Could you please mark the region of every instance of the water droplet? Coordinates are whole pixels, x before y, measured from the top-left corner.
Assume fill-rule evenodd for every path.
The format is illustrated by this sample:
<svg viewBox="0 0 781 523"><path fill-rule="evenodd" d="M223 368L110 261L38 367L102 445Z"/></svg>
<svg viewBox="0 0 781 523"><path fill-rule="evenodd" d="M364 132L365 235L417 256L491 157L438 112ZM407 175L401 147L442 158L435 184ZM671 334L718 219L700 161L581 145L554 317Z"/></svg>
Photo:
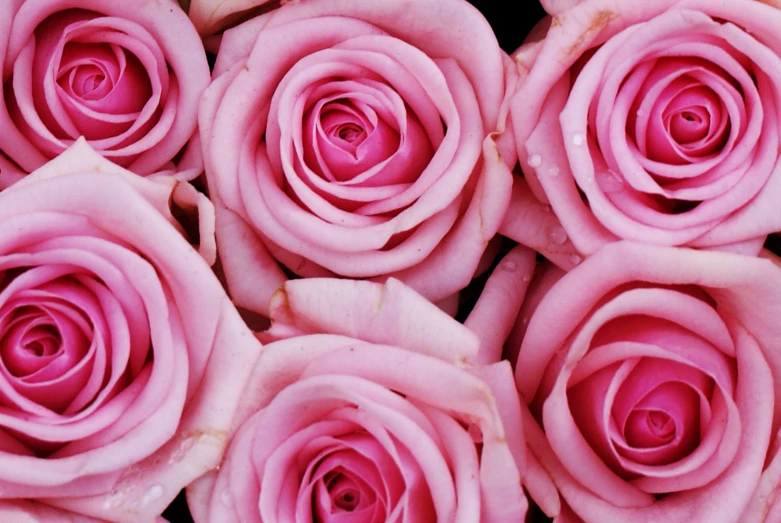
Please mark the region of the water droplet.
<svg viewBox="0 0 781 523"><path fill-rule="evenodd" d="M506 261L508 262L504 262L502 266L504 270L508 271L509 272L514 272L516 269L516 263L511 261Z"/></svg>
<svg viewBox="0 0 781 523"><path fill-rule="evenodd" d="M151 503L158 500L163 497L164 492L164 488L160 485L153 485L147 490L143 497L142 503L145 504Z"/></svg>
<svg viewBox="0 0 781 523"><path fill-rule="evenodd" d="M227 489L222 491L220 498L222 503L227 507L232 507L234 504L234 500L232 495Z"/></svg>
<svg viewBox="0 0 781 523"><path fill-rule="evenodd" d="M195 443L196 438L192 437L188 437L183 439L179 445L176 449L171 455L169 459L169 464L179 463L185 456Z"/></svg>
<svg viewBox="0 0 781 523"><path fill-rule="evenodd" d="M123 496L121 492L115 491L111 491L107 496L104 503L104 507L109 510L114 509L121 505Z"/></svg>
<svg viewBox="0 0 781 523"><path fill-rule="evenodd" d="M560 226L556 226L551 230L550 235L550 240L555 244L560 245L564 244L567 240L567 235L564 229Z"/></svg>
<svg viewBox="0 0 781 523"><path fill-rule="evenodd" d="M598 174L598 183L601 189L606 193L614 193L623 190L624 186L623 180L612 170L609 170Z"/></svg>
<svg viewBox="0 0 781 523"><path fill-rule="evenodd" d="M529 157L528 163L530 167L535 168L539 167L542 163L542 159L540 155L536 154L533 155Z"/></svg>
<svg viewBox="0 0 781 523"><path fill-rule="evenodd" d="M585 137L583 133L577 132L573 134L573 139L572 137L573 143L574 145L579 147L585 144Z"/></svg>
<svg viewBox="0 0 781 523"><path fill-rule="evenodd" d="M569 261L574 265L575 265L579 264L582 260L582 258L578 255L574 254L569 257Z"/></svg>
<svg viewBox="0 0 781 523"><path fill-rule="evenodd" d="M559 168L555 166L551 166L545 171L548 176L552 177L556 177L560 174L560 170Z"/></svg>
<svg viewBox="0 0 781 523"><path fill-rule="evenodd" d="M528 282L530 278L528 275L524 275L522 278L523 283L524 282Z"/></svg>

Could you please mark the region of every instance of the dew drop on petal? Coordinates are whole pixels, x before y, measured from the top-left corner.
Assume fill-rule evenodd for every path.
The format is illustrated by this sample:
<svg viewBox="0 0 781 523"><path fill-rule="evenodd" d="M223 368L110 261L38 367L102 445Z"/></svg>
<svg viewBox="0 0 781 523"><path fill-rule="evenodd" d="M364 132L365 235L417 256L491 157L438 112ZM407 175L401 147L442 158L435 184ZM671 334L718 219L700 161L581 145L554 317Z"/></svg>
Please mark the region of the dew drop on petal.
<svg viewBox="0 0 781 523"><path fill-rule="evenodd" d="M523 283L524 282L528 282L530 278L528 275L524 275L522 278Z"/></svg>
<svg viewBox="0 0 781 523"><path fill-rule="evenodd" d="M143 503L146 504L159 500L164 495L164 488L160 485L153 485L148 489L144 495L143 499Z"/></svg>
<svg viewBox="0 0 781 523"><path fill-rule="evenodd" d="M539 167L542 163L542 159L540 155L536 154L533 155L529 157L528 163L530 167L535 168Z"/></svg>
<svg viewBox="0 0 781 523"><path fill-rule="evenodd" d="M560 170L557 166L552 166L545 170L545 173L550 177L556 177L560 174Z"/></svg>
<svg viewBox="0 0 781 523"><path fill-rule="evenodd" d="M108 494L106 498L104 503L104 507L109 510L114 509L121 505L123 497L122 493L117 491L113 491Z"/></svg>
<svg viewBox="0 0 781 523"><path fill-rule="evenodd" d="M220 498L222 503L227 507L231 507L234 505L234 501L232 495L227 489L222 491Z"/></svg>
<svg viewBox="0 0 781 523"><path fill-rule="evenodd" d="M176 449L171 455L169 459L169 464L173 464L182 461L189 451L195 444L196 438L192 437L187 437L181 441L179 445Z"/></svg>
<svg viewBox="0 0 781 523"><path fill-rule="evenodd" d="M598 182L601 189L606 193L612 193L621 191L624 187L624 184L621 178L612 170L608 170L608 171L598 174Z"/></svg>
<svg viewBox="0 0 781 523"><path fill-rule="evenodd" d="M514 272L516 269L516 263L511 261L506 261L502 266L503 269L509 272Z"/></svg>
<svg viewBox="0 0 781 523"><path fill-rule="evenodd" d="M549 235L550 239L554 244L561 245L565 243L567 239L567 235L563 228L559 226L555 226L551 231Z"/></svg>
<svg viewBox="0 0 781 523"><path fill-rule="evenodd" d="M582 260L582 258L578 255L574 254L569 257L569 261L574 265L575 265L579 264Z"/></svg>
<svg viewBox="0 0 781 523"><path fill-rule="evenodd" d="M572 140L574 145L579 147L585 144L585 137L583 133L577 132L573 134L573 136Z"/></svg>

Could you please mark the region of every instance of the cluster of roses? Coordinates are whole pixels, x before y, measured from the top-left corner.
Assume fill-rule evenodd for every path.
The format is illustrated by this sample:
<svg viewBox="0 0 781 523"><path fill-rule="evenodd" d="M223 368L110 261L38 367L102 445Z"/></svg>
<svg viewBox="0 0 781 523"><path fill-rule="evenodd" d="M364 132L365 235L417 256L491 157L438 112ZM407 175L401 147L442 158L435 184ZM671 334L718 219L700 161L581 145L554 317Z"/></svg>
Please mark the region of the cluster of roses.
<svg viewBox="0 0 781 523"><path fill-rule="evenodd" d="M781 517L781 438L781 261L768 248L781 225L781 7L773 0L542 0L547 15L511 57L501 50L489 23L465 0L118 1L80 0L7 0L0 3L0 352L0 521L156 521L183 488L195 522L516 522L548 516L559 523L617 521L778 521ZM205 48L217 56L210 69Z"/></svg>

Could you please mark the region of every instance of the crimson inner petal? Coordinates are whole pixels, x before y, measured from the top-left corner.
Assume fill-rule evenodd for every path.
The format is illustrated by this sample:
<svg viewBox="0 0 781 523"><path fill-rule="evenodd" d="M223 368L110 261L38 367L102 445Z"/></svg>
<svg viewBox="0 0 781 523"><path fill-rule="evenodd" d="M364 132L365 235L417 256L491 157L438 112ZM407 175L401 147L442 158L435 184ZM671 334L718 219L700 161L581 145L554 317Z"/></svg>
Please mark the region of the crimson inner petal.
<svg viewBox="0 0 781 523"><path fill-rule="evenodd" d="M630 448L618 451L637 462L655 465L664 465L678 461L693 452L700 443L700 397L689 385L671 378L649 392L628 415L623 425L624 440ZM631 379L625 384L630 387L634 385ZM638 453L630 449L635 449L642 452Z"/></svg>
<svg viewBox="0 0 781 523"><path fill-rule="evenodd" d="M634 447L645 448L652 448L669 443L675 438L676 432L676 426L675 422L669 414L663 411L655 410L638 409L632 412L628 418L625 433L627 443Z"/></svg>
<svg viewBox="0 0 781 523"><path fill-rule="evenodd" d="M11 321L0 344L0 354L7 369L14 377L24 377L35 373L47 365L60 351L60 335L55 326L44 319L40 318L34 312L28 315L22 314L17 314L15 319Z"/></svg>
<svg viewBox="0 0 781 523"><path fill-rule="evenodd" d="M330 473L326 475L325 480L328 490L332 498L332 504L339 509L346 511L353 511L359 504L361 500L361 494L360 489L356 486L351 478L339 473Z"/></svg>
<svg viewBox="0 0 781 523"><path fill-rule="evenodd" d="M305 118L305 129L309 129L312 134L305 138L305 158L310 168L325 178L329 178L325 173L329 173L337 181L347 181L352 179L392 156L399 148L401 137L394 123L386 122L378 113L372 113L370 108L358 106L345 97L323 105L319 112L311 111ZM319 150L319 155L315 153L314 146Z"/></svg>
<svg viewBox="0 0 781 523"><path fill-rule="evenodd" d="M344 467L338 466L323 475L314 491L313 507L317 521L330 521L332 517L340 514L361 512L368 513L375 512L371 509L377 502L377 498L373 488L365 482L363 478Z"/></svg>
<svg viewBox="0 0 781 523"><path fill-rule="evenodd" d="M700 140L706 136L709 128L710 116L706 110L702 107L694 106L677 111L670 116L668 126L670 134L678 144L688 144Z"/></svg>

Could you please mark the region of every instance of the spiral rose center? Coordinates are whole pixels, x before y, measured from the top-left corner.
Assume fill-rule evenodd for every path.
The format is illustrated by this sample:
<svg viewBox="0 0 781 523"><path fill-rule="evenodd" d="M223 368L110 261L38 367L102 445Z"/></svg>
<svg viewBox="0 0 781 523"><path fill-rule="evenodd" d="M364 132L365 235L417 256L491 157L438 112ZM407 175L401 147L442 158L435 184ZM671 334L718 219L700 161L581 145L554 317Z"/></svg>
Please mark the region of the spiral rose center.
<svg viewBox="0 0 781 523"><path fill-rule="evenodd" d="M121 140L124 135L138 128L141 121L159 116L150 109L157 105L154 92L162 87L150 81L150 68L154 60L154 53L124 21L81 10L66 10L49 17L38 26L35 40L31 42L31 63L25 64L26 59L16 61L14 74L22 74L21 67L32 69L31 99L27 96L12 100L12 115L17 114L16 103L23 105L31 102L42 123L56 137L62 139L75 139L83 135L89 140Z"/></svg>
<svg viewBox="0 0 781 523"><path fill-rule="evenodd" d="M341 140L352 145L353 144L360 144L366 136L366 131L357 125L352 123L348 123L338 127L335 135Z"/></svg>
<svg viewBox="0 0 781 523"><path fill-rule="evenodd" d="M90 109L108 114L121 115L140 112L151 95L151 90L144 67L134 55L118 45L94 44L72 42L64 45L57 77L57 82L65 107L72 107L71 117L84 116L83 110L80 114L74 111L79 107L68 101L68 97Z"/></svg>
<svg viewBox="0 0 781 523"><path fill-rule="evenodd" d="M3 288L4 299L0 300L0 383L0 402L10 408L35 416L72 415L90 408L98 399L112 372L117 373L116 382L127 366L136 369L143 365L145 336L142 330L130 333L130 337L143 351L124 362L118 358L110 363L105 356L104 344L111 341L106 332L109 322L124 321L115 312L116 305L107 297L109 292L102 281L84 273L68 274L70 267L43 265L5 273L10 277ZM29 441L30 449L44 454L55 449L51 444ZM114 316L110 319L104 312L103 306L111 307Z"/></svg>
<svg viewBox="0 0 781 523"><path fill-rule="evenodd" d="M675 422L667 412L656 410L649 410L643 409L631 413L627 421L627 428L625 432L625 436L627 441L631 446L641 448L652 448L669 443L675 438L676 432Z"/></svg>
<svg viewBox="0 0 781 523"><path fill-rule="evenodd" d="M372 167L388 159L399 148L400 138L398 130L381 112L367 104L344 97L318 104L307 117L307 128L312 128L313 132L312 142L305 144L307 162L313 170L325 178L337 181L349 181Z"/></svg>
<svg viewBox="0 0 781 523"><path fill-rule="evenodd" d="M691 143L700 140L706 136L708 131L710 116L703 107L690 107L683 110L675 112L669 119L668 127L673 138L678 144L683 145Z"/></svg>
<svg viewBox="0 0 781 523"><path fill-rule="evenodd" d="M345 511L352 511L359 505L361 498L360 490L351 478L341 473L328 473L324 479L331 497L333 506Z"/></svg>
<svg viewBox="0 0 781 523"><path fill-rule="evenodd" d="M79 97L87 99L103 95L105 90L112 88L108 84L105 71L94 65L90 64L85 66L74 68L68 76L68 79L72 92Z"/></svg>
<svg viewBox="0 0 781 523"><path fill-rule="evenodd" d="M627 133L651 162L669 165L680 165L698 162L708 158L722 150L729 138L732 127L731 118L723 97L741 97L739 93L724 71L714 65L695 60L685 60L678 70L673 69L669 60L663 59L658 62L645 79L635 102L636 115L627 121ZM653 171L658 170L649 162L646 166Z"/></svg>
<svg viewBox="0 0 781 523"><path fill-rule="evenodd" d="M312 500L313 510L317 521L324 522L340 521L339 514L351 513L355 514L364 511L373 512L373 508L377 502L377 496L373 486L367 483L365 463L365 459L350 452L341 451L331 455L321 462L317 468L327 470L316 483ZM337 463L345 464L333 466Z"/></svg>

